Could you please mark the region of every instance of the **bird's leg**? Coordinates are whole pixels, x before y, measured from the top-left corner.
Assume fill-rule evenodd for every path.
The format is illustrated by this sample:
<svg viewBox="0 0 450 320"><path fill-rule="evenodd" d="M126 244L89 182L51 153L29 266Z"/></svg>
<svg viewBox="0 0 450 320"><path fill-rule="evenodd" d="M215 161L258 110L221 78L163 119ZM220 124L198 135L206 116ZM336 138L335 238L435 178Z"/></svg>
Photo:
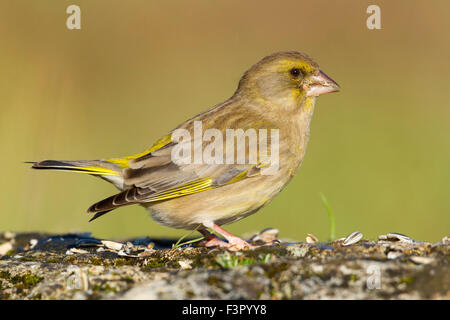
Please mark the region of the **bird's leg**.
<svg viewBox="0 0 450 320"><path fill-rule="evenodd" d="M214 223L207 223L207 226L205 223L204 225L209 228L213 230L224 237L228 242L226 247L230 250L235 251L243 250L248 249L255 249L259 247L250 244L244 240L238 237L231 234L216 224Z"/></svg>
<svg viewBox="0 0 450 320"><path fill-rule="evenodd" d="M197 230L206 238L195 243L197 246L210 247L229 247L229 243L226 242L221 240L215 235L209 232L204 228Z"/></svg>

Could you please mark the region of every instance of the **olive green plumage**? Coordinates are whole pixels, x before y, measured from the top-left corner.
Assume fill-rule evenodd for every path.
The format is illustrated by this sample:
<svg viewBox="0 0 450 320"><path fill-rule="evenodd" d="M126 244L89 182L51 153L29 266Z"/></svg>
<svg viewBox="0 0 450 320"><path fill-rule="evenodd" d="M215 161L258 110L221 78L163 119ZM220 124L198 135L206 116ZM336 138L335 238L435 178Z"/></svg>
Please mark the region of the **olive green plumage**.
<svg viewBox="0 0 450 320"><path fill-rule="evenodd" d="M204 149L209 143L205 140L195 141L194 123L201 122L203 130L215 128L226 137L226 129L265 129L269 132L273 129L279 130L278 169L272 174L262 174L262 169L271 165L270 151L265 157L258 154L257 163L225 164L226 151L224 147L224 164L206 163L175 163L172 158L174 149L179 142L172 141L172 130L149 149L135 156L89 161L46 161L34 163L33 168L42 169L70 170L97 175L115 184L122 192L95 204L89 208L88 212L95 213L94 219L120 206L138 204L150 209L155 220L164 225L176 228L193 229L200 225L206 227L231 223L255 212L269 201L286 186L297 170L303 160L309 136L311 118L313 114L316 96L338 90L338 85L319 70L318 64L306 55L298 52L278 52L263 59L246 71L239 83L237 90L229 99L199 114L180 125L175 129L184 129L192 135L193 155L196 147ZM242 151L249 156L249 146L247 142L242 147L246 150L237 150L240 146L236 145L234 149L235 153ZM272 150L272 140L269 134L266 140L267 150Z"/></svg>

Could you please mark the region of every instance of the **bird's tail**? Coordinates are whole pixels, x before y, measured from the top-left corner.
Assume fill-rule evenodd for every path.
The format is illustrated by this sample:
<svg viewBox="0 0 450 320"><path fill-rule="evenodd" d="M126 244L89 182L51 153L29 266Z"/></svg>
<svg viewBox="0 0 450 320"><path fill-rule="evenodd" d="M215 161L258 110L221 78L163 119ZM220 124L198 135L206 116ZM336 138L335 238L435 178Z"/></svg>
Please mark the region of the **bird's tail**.
<svg viewBox="0 0 450 320"><path fill-rule="evenodd" d="M79 172L93 175L108 176L120 176L120 172L119 168L115 165L106 161L100 160L63 161L55 160L44 160L46 161L34 162L26 162L32 164L32 169L49 170L70 171L75 172Z"/></svg>

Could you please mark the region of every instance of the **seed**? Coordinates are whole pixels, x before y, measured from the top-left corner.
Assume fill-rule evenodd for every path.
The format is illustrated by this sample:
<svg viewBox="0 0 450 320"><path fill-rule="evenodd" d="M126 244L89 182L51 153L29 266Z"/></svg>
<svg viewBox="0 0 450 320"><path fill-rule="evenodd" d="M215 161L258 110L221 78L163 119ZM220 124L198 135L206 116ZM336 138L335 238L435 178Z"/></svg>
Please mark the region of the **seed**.
<svg viewBox="0 0 450 320"><path fill-rule="evenodd" d="M109 249L118 251L122 249L123 245L122 243L114 242L115 241L102 240L101 242L105 247Z"/></svg>
<svg viewBox="0 0 450 320"><path fill-rule="evenodd" d="M275 241L276 240L279 233L279 230L274 228L267 228L252 236L249 241L251 242L255 242L259 241L265 243L271 243Z"/></svg>
<svg viewBox="0 0 450 320"><path fill-rule="evenodd" d="M358 242L362 239L363 235L361 232L357 231L355 231L346 237L343 241L343 246L348 246L354 244Z"/></svg>
<svg viewBox="0 0 450 320"><path fill-rule="evenodd" d="M314 244L320 241L319 240L316 236L312 235L314 234L309 234L308 232L306 239L306 242L309 244Z"/></svg>
<svg viewBox="0 0 450 320"><path fill-rule="evenodd" d="M13 249L13 246L11 242L6 242L0 245L0 256L4 255L9 252L9 251Z"/></svg>
<svg viewBox="0 0 450 320"><path fill-rule="evenodd" d="M68 250L67 250L65 254L67 255L80 254L86 254L90 252L87 251L82 249L72 248Z"/></svg>
<svg viewBox="0 0 450 320"><path fill-rule="evenodd" d="M386 235L379 235L378 238L380 241L395 242L399 241L400 242L407 243L411 243L409 244L416 242L416 241L409 237L403 234L392 232L394 233L389 233Z"/></svg>
<svg viewBox="0 0 450 320"><path fill-rule="evenodd" d="M38 244L38 240L36 239L32 239L29 241L30 247L30 249L32 249Z"/></svg>
<svg viewBox="0 0 450 320"><path fill-rule="evenodd" d="M102 246L102 242L100 240L88 238L84 238L76 241L75 246L78 247L89 247Z"/></svg>
<svg viewBox="0 0 450 320"><path fill-rule="evenodd" d="M137 255L134 255L128 254L123 250L119 250L117 253L119 256L130 257L136 258L140 256Z"/></svg>
<svg viewBox="0 0 450 320"><path fill-rule="evenodd" d="M414 241L414 240L407 236L403 234L397 233L389 233L386 235L388 240L393 241L398 241L408 243L413 243Z"/></svg>

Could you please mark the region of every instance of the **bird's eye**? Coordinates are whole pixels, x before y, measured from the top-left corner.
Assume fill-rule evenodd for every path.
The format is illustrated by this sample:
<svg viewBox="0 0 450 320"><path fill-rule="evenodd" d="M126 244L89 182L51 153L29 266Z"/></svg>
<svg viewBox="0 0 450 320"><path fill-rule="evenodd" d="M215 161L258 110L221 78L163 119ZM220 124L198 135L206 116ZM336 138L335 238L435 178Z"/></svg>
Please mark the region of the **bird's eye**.
<svg viewBox="0 0 450 320"><path fill-rule="evenodd" d="M296 78L300 76L301 72L299 68L293 68L290 70L290 74L294 77L296 77Z"/></svg>

